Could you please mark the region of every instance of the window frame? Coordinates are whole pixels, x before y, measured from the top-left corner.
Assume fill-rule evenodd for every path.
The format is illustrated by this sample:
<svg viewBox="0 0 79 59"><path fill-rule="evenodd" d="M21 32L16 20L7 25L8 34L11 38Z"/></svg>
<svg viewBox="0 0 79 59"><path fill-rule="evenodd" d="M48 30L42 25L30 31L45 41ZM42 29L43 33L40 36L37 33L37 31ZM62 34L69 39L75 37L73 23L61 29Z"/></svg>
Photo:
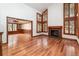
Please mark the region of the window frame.
<svg viewBox="0 0 79 59"><path fill-rule="evenodd" d="M36 19L37 24L36 27L37 33L43 32L47 33L48 31L48 10L46 9L42 14L38 13L37 12L36 17L37 21ZM44 14L46 15L47 13L47 20L45 22L43 18ZM41 31L38 31L38 24L41 23ZM44 30L44 26L43 26L46 22L47 26L47 31ZM41 21L38 21L38 15L41 16Z"/></svg>
<svg viewBox="0 0 79 59"><path fill-rule="evenodd" d="M76 10L75 11L76 8L76 4L74 2L74 16L72 17L70 17L70 3L64 3L64 34L71 35L76 35L76 19L77 21ZM70 31L70 21L75 21L74 22L74 34L71 34ZM68 10L69 14L68 12L68 17L65 18L65 4L68 4ZM68 21L68 33L65 32L65 21ZM73 20L71 20L71 19L72 19Z"/></svg>

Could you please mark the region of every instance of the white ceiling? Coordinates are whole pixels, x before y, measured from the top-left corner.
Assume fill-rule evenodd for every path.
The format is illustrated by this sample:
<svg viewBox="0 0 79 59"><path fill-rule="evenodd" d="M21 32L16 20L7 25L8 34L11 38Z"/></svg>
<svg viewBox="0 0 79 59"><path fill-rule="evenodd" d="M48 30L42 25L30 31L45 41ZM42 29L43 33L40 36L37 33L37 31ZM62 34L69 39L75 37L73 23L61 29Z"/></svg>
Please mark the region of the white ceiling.
<svg viewBox="0 0 79 59"><path fill-rule="evenodd" d="M48 7L53 3L26 3L26 5L27 5L38 10L38 11L42 12L47 9L48 9Z"/></svg>

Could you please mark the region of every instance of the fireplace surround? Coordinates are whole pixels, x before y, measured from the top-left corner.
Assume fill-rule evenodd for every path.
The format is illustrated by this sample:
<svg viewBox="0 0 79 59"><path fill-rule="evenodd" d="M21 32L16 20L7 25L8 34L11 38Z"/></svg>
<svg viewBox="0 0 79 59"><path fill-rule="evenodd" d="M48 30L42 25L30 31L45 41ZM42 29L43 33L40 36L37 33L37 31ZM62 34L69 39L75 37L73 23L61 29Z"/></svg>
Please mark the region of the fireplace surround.
<svg viewBox="0 0 79 59"><path fill-rule="evenodd" d="M50 26L47 28L49 29L48 31L49 33L47 34L51 37L63 38L62 37L62 26Z"/></svg>

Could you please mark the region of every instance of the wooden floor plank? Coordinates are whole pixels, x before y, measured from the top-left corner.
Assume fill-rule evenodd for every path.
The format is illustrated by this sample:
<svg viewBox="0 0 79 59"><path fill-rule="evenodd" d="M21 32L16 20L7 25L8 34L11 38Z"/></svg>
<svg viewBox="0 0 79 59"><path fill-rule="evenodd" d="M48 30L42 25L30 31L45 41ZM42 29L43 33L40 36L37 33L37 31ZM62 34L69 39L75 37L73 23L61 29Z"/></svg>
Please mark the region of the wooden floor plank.
<svg viewBox="0 0 79 59"><path fill-rule="evenodd" d="M3 56L69 56L67 55L71 56L75 55L73 56L79 56L79 46L77 42L77 41L65 39L56 38L52 37L45 36L41 35L43 36L32 37L31 39L30 35L28 38L27 35L23 34L18 34L20 35L17 34L18 37L16 37L17 39L16 40L14 39L16 42L15 44L12 44L12 47L8 46L9 43L5 45L3 45L3 50L2 48L3 52Z"/></svg>

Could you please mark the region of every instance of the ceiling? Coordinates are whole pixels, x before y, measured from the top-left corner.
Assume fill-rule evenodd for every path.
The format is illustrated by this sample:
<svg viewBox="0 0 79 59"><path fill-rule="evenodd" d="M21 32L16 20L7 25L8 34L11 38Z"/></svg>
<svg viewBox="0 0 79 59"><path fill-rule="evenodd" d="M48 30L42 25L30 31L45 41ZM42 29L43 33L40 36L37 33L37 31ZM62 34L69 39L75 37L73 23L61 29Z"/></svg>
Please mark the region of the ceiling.
<svg viewBox="0 0 79 59"><path fill-rule="evenodd" d="M38 10L38 11L42 12L47 9L48 9L48 7L53 3L26 3L26 5L27 5Z"/></svg>

